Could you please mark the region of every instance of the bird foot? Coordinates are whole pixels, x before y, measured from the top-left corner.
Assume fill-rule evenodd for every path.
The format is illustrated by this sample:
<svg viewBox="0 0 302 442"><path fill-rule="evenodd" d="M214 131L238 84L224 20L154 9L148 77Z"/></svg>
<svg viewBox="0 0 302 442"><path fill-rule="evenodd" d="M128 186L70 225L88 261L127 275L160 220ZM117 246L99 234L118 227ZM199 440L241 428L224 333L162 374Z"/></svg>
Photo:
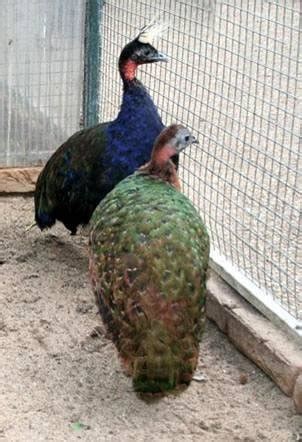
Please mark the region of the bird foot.
<svg viewBox="0 0 302 442"><path fill-rule="evenodd" d="M34 222L25 228L26 233L27 232L30 231L33 227L37 226L37 224L34 220Z"/></svg>
<svg viewBox="0 0 302 442"><path fill-rule="evenodd" d="M90 337L95 338L99 338L105 335L106 333L104 329L100 326L95 326L91 332L90 333Z"/></svg>

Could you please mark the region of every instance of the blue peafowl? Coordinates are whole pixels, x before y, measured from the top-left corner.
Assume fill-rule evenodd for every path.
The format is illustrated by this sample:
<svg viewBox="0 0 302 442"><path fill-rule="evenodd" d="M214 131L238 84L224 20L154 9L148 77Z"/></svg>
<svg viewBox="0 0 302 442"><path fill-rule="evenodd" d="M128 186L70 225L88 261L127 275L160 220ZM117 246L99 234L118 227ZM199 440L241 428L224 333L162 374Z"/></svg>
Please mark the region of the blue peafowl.
<svg viewBox="0 0 302 442"><path fill-rule="evenodd" d="M115 120L111 122L101 123L93 127L84 129L76 133L60 146L47 162L38 179L35 192L35 220L40 229L50 228L57 220L61 221L72 234L76 234L78 226L87 224L96 206L117 183L149 160L155 138L159 135L164 126L156 108L149 94L143 85L136 77L136 70L139 65L167 60L166 56L158 51L152 44L154 38L158 37L163 29L163 25L152 23L141 30L138 36L124 47L119 58L119 70L123 83L123 94L121 108ZM174 160L177 164L177 155Z"/></svg>

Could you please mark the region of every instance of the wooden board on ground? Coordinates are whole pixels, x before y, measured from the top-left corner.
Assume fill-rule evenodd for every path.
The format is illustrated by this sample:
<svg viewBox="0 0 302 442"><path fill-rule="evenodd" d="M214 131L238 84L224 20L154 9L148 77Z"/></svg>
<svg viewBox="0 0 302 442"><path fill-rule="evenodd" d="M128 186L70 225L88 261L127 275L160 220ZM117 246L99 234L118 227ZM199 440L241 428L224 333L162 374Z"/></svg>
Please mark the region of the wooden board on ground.
<svg viewBox="0 0 302 442"><path fill-rule="evenodd" d="M19 193L24 193L33 192L35 188L36 181L42 168L40 167L29 167L25 168L0 168L0 194Z"/></svg>
<svg viewBox="0 0 302 442"><path fill-rule="evenodd" d="M208 318L214 321L223 332L227 334L231 342L244 354L262 369L280 388L283 392L289 396L293 396L297 411L302 413L302 344L296 342L281 329L275 326L252 306L245 301L242 297L219 277L216 273L211 271L207 283L208 292L206 309Z"/></svg>

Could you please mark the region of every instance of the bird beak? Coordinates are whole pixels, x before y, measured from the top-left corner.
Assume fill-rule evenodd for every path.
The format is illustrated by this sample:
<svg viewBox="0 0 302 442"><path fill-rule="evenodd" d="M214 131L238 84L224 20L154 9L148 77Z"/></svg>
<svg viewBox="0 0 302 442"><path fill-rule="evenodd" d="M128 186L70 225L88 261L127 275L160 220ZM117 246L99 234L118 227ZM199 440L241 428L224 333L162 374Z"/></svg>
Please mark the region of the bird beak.
<svg viewBox="0 0 302 442"><path fill-rule="evenodd" d="M193 137L192 138L192 142L190 143L195 144L199 144L199 140L197 138Z"/></svg>
<svg viewBox="0 0 302 442"><path fill-rule="evenodd" d="M168 56L166 54L159 52L157 52L157 53L150 57L148 61L153 62L160 62L158 61L167 62L169 60Z"/></svg>

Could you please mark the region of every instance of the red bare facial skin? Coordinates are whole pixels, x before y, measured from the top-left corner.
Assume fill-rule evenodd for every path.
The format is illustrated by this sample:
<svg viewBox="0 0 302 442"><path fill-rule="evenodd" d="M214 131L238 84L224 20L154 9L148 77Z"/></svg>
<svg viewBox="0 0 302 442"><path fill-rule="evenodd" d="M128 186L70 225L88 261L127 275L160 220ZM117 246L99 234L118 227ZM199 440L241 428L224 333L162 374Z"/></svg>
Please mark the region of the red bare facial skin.
<svg viewBox="0 0 302 442"><path fill-rule="evenodd" d="M123 79L129 82L129 81L133 81L136 75L136 72L138 64L132 60L128 60L122 65L121 70L121 71Z"/></svg>

